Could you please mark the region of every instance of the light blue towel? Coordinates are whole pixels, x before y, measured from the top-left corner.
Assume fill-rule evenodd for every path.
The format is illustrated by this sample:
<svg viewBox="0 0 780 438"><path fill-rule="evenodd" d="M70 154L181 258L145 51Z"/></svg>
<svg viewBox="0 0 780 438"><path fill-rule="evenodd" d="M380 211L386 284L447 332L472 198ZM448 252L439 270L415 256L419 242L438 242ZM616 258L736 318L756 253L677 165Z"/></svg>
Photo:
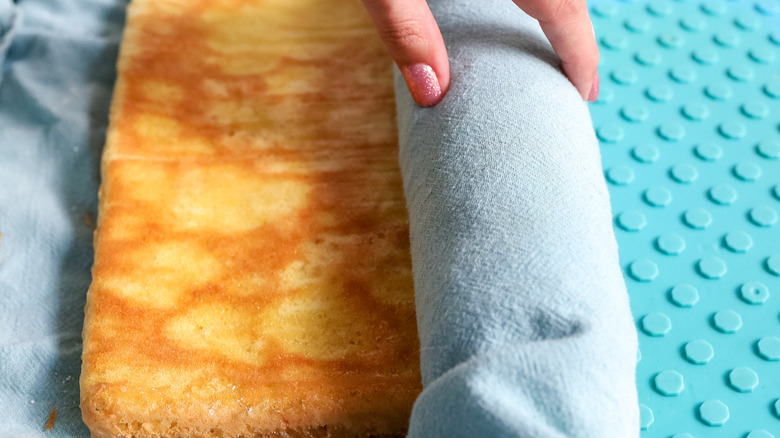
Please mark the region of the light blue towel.
<svg viewBox="0 0 780 438"><path fill-rule="evenodd" d="M414 104L399 74L395 77L401 148L400 156L411 226L411 241L424 391L415 404L409 437L547 437L636 437L639 433L635 376L637 337L619 264L607 188L602 175L599 151L585 102L555 66L557 61L537 24L507 0L456 0L428 1L443 32L451 60L452 78L449 92L439 106L423 110Z"/></svg>
<svg viewBox="0 0 780 438"><path fill-rule="evenodd" d="M618 266L606 189L601 177L598 152L585 107L574 90L550 64L555 61L536 28L509 1L481 0L477 9L472 2L434 2L454 63L452 89L441 106L427 111L416 108L403 87L398 98L404 177L408 194L426 390L415 407L411 431L414 437L501 436L538 437L572 436L629 437L636 433L636 405L633 372L636 350L635 335ZM84 301L92 260L92 231L84 224L84 213L96 216L99 166L126 0L0 0L0 233L0 437L88 437L77 406ZM46 418L55 406L59 415L53 431L43 432Z"/></svg>
<svg viewBox="0 0 780 438"><path fill-rule="evenodd" d="M15 4L8 0L0 0L0 59L4 58L0 88L0 285L0 438L52 438L89 436L78 407L78 385L85 292L89 285L92 260L92 230L85 225L84 216L87 211L96 217L100 154L102 149L126 2L119 0L21 0ZM53 430L44 433L44 426L52 408L58 408L58 417Z"/></svg>

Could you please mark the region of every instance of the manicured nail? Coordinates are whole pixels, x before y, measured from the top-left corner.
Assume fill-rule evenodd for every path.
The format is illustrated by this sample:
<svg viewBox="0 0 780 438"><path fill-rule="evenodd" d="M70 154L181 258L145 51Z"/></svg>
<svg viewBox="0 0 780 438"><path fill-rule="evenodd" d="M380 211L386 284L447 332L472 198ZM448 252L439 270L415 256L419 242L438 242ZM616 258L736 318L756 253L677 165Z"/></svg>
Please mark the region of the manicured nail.
<svg viewBox="0 0 780 438"><path fill-rule="evenodd" d="M597 100L599 92L599 75L597 71L590 92L588 99L590 102L594 102Z"/></svg>
<svg viewBox="0 0 780 438"><path fill-rule="evenodd" d="M402 67L401 71L405 79L413 98L417 104L423 107L429 107L438 104L442 98L441 86L435 72L429 65L422 63L418 63L413 65Z"/></svg>

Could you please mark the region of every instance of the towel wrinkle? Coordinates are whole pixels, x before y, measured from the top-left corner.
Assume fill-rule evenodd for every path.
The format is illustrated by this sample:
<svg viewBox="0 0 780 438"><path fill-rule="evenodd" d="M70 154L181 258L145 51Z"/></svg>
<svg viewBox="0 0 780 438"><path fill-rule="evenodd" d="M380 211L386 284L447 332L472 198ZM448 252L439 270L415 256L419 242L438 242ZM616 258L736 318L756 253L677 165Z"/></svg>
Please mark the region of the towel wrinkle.
<svg viewBox="0 0 780 438"><path fill-rule="evenodd" d="M4 72L4 61L20 22L21 14L17 9L16 5L10 0L0 0L0 68L0 83L2 83Z"/></svg>

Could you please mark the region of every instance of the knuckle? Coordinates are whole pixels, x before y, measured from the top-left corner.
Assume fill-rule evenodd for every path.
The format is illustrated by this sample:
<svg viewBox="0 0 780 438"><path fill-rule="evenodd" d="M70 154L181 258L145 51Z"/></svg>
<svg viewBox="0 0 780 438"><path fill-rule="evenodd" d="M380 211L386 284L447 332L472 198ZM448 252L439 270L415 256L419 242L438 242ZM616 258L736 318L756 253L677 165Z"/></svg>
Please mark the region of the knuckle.
<svg viewBox="0 0 780 438"><path fill-rule="evenodd" d="M382 39L386 41L392 41L394 44L405 47L420 45L425 43L425 39L422 24L415 20L406 20L394 23L390 26L386 27L379 32Z"/></svg>
<svg viewBox="0 0 780 438"><path fill-rule="evenodd" d="M539 21L546 22L559 22L567 20L578 15L584 6L582 0L558 0L556 1L544 1L544 6L540 12Z"/></svg>
<svg viewBox="0 0 780 438"><path fill-rule="evenodd" d="M366 8L372 9L387 10L391 5L391 0L361 0Z"/></svg>

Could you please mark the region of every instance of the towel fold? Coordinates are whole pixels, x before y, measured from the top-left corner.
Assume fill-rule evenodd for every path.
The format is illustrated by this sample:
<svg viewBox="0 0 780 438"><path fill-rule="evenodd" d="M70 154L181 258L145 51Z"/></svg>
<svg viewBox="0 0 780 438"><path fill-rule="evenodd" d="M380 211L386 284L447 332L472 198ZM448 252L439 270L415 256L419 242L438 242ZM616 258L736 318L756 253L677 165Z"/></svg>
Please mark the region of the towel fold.
<svg viewBox="0 0 780 438"><path fill-rule="evenodd" d="M449 92L439 106L425 109L415 106L400 74L396 74L401 164L409 213L424 391L417 400L411 419L409 437L638 437L638 407L635 383L637 337L619 264L606 185L602 174L599 151L586 104L557 67L557 60L536 22L507 0L483 0L477 6L470 0L431 0L429 4L440 26L449 51L452 78Z"/></svg>

